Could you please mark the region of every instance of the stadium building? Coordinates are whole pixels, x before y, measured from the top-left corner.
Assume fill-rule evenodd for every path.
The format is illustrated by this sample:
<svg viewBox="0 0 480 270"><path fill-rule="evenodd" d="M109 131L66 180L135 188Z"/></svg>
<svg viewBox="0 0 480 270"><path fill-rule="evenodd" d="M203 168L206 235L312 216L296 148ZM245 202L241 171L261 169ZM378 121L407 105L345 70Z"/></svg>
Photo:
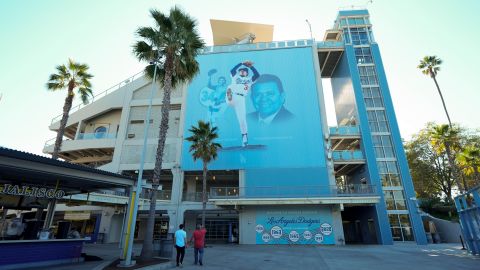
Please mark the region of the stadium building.
<svg viewBox="0 0 480 270"><path fill-rule="evenodd" d="M200 72L190 84L179 87L172 92L172 102L162 170L161 189L158 193L155 239L161 239L183 222L189 234L201 217L202 166L200 161L194 162L188 150L190 144L183 139L190 136L189 128L200 120L208 121L219 129L219 142L223 147L216 160L209 165L207 188L209 192L206 221L208 242L238 242L242 244L391 244L395 241L415 241L419 244L427 244L425 235L378 45L374 40L368 10L339 10L333 29L326 31L323 41L306 40L272 41L274 26L211 20L215 46L206 47L198 58ZM160 120L162 90L155 84L151 122L145 123L152 83L141 73L100 94L88 105L74 107L70 114L60 156L65 160L117 173L121 172L134 176L138 174L145 124L150 124L144 176L147 188L153 172ZM89 233L106 242L119 242L128 194L120 192L108 191L86 195L72 195L57 206L57 219L70 218L90 229ZM338 126L328 127L321 79L330 79ZM147 199L142 199L135 234L137 240L143 239L149 206ZM51 121L50 129L55 132L61 123L59 115ZM44 153L53 153L53 139L45 144Z"/></svg>

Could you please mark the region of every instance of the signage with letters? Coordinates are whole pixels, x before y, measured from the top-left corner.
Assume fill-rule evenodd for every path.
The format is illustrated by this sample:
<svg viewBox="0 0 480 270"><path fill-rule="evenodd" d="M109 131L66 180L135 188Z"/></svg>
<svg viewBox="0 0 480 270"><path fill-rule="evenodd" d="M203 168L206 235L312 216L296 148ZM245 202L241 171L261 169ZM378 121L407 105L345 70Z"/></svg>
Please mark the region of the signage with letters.
<svg viewBox="0 0 480 270"><path fill-rule="evenodd" d="M327 209L323 210L305 211L258 211L256 220L257 224L255 227L256 241L257 244L335 244L331 214Z"/></svg>
<svg viewBox="0 0 480 270"><path fill-rule="evenodd" d="M63 198L65 195L65 191L59 189L40 187L21 185L3 184L5 185L0 185L0 194L19 196L34 197L38 198L59 199Z"/></svg>

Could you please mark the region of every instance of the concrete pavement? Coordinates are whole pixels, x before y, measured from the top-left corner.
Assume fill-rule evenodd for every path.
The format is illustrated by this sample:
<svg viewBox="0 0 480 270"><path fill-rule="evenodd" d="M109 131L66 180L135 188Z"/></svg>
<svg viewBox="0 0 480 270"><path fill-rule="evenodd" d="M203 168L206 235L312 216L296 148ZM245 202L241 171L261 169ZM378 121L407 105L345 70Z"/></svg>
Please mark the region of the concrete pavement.
<svg viewBox="0 0 480 270"><path fill-rule="evenodd" d="M454 244L441 244L422 246L418 246L412 243L397 243L392 246L362 245L332 246L291 246L279 245L273 246L251 245L213 245L205 249L204 267L193 265L193 248L187 248L183 269L187 270L196 269L205 269L218 270L222 269L243 270L267 269L284 270L298 269L303 270L315 269L350 270L398 270L413 270L417 269L426 270L456 269L463 270L480 270L480 257L472 256L461 250L461 246ZM65 266L51 267L47 269L57 270L101 269L101 266L117 258L119 254L118 245L109 244L107 245L88 245L84 248L87 254L102 257L105 261L95 262L89 262ZM141 246L135 245L135 253L139 254Z"/></svg>

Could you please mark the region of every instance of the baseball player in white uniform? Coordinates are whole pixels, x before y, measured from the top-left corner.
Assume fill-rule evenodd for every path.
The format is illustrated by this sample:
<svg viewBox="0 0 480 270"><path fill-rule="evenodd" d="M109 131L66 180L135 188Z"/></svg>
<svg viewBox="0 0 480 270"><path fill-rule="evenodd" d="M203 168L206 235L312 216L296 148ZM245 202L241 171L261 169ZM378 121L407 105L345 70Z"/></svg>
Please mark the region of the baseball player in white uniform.
<svg viewBox="0 0 480 270"><path fill-rule="evenodd" d="M228 105L232 106L235 110L236 115L239 125L242 137L242 147L247 146L248 142L248 130L246 118L246 107L245 100L247 96L250 91L251 85L258 79L259 75L258 71L253 66L253 62L249 61L245 61L236 65L231 71L232 82L227 89L226 101Z"/></svg>

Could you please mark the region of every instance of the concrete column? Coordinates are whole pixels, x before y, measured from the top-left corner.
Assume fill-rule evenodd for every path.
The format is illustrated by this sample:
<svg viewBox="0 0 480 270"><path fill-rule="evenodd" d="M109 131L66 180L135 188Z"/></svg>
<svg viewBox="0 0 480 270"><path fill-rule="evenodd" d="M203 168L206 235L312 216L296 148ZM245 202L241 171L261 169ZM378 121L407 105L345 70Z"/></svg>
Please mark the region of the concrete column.
<svg viewBox="0 0 480 270"><path fill-rule="evenodd" d="M335 237L335 244L338 245L345 245L345 238L343 228L341 213L342 209L341 205L332 205L331 208L333 223L332 225Z"/></svg>
<svg viewBox="0 0 480 270"><path fill-rule="evenodd" d="M169 228L168 232L171 233L173 233L178 229L179 225L184 223L184 209L180 208L177 210L168 210L169 220Z"/></svg>
<svg viewBox="0 0 480 270"><path fill-rule="evenodd" d="M46 229L50 228L52 224L55 210L56 204L56 199L53 199L49 201L47 211L47 215L45 219L43 228Z"/></svg>
<svg viewBox="0 0 480 270"><path fill-rule="evenodd" d="M177 206L181 203L182 199L183 183L184 174L183 172L177 164L176 166L172 167L171 171L173 176L172 185L171 203Z"/></svg>
<svg viewBox="0 0 480 270"><path fill-rule="evenodd" d="M83 120L80 120L77 127L76 133L74 139L77 140L79 139L79 135L81 132L81 130L84 124Z"/></svg>
<svg viewBox="0 0 480 270"><path fill-rule="evenodd" d="M43 208L37 208L36 214L35 217L36 220L42 220L43 212Z"/></svg>
<svg viewBox="0 0 480 270"><path fill-rule="evenodd" d="M185 180L187 186L186 193L188 194L195 193L196 191L196 182L195 178L190 178Z"/></svg>
<svg viewBox="0 0 480 270"><path fill-rule="evenodd" d="M245 189L246 185L245 180L245 170L239 170L239 196L242 197L245 195Z"/></svg>

